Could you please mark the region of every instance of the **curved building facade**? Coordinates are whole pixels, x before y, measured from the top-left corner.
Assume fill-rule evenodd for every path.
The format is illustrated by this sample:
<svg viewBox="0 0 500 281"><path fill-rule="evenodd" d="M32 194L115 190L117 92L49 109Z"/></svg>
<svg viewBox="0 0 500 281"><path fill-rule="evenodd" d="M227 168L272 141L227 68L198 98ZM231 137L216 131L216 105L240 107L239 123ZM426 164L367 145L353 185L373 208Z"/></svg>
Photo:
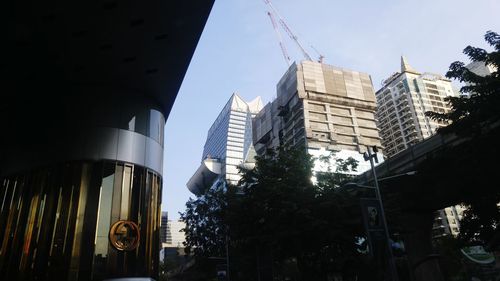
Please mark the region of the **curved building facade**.
<svg viewBox="0 0 500 281"><path fill-rule="evenodd" d="M111 94L112 89L106 89L107 96L96 88L83 87L71 90L74 95L62 111L59 106L43 108L59 113L47 118L34 106L26 106L32 117L35 112L40 114L41 124L51 124L51 130L42 129L36 137L26 136L26 140L38 139L33 145L25 144L22 148L4 151L4 161L9 159L0 187L0 196L2 203L0 210L0 273L4 276L21 279L72 280L98 280L114 277L139 276L155 276L158 266L159 233L161 214L161 201L163 142L165 119L159 106L138 95L121 91ZM138 227L138 231L124 227L113 234L110 229L118 221L134 222ZM18 130L11 128L15 135L22 135L23 127L17 126ZM101 98L89 98L88 92L101 94ZM119 243L133 243L128 240L136 241L137 245L124 246ZM16 119L22 119L23 111ZM118 241L112 241L114 236L118 237Z"/></svg>
<svg viewBox="0 0 500 281"><path fill-rule="evenodd" d="M154 276L158 266L157 254L159 246L159 219L161 192L161 175L145 167L119 161L100 160L102 161L77 161L63 163L12 175L4 178L1 187L1 195L3 200L0 223L1 259L1 273L9 280L100 280L111 277L146 276ZM119 220L137 222L140 238L133 233L121 233L139 239L137 248L130 251L117 248L110 240L110 227Z"/></svg>
<svg viewBox="0 0 500 281"><path fill-rule="evenodd" d="M263 107L261 98L257 97L253 101L245 102L238 94L234 93L224 107L210 128L207 135L207 139L204 146L201 164L197 170L190 179L187 184L188 189L195 195L200 195L213 186L221 186L226 183L237 184L241 177L239 170L239 166L249 162L254 162L255 151L252 139L252 119Z"/></svg>
<svg viewBox="0 0 500 281"><path fill-rule="evenodd" d="M6 63L7 75L2 77L2 82L10 91L3 96L0 105L1 134L0 141L0 275L2 280L100 280L123 277L157 277L159 264L164 125L214 1L191 0L176 4L153 1L146 4L125 0L121 1L56 3L27 2L22 5L14 3L7 5L16 16L11 22L14 48Z"/></svg>

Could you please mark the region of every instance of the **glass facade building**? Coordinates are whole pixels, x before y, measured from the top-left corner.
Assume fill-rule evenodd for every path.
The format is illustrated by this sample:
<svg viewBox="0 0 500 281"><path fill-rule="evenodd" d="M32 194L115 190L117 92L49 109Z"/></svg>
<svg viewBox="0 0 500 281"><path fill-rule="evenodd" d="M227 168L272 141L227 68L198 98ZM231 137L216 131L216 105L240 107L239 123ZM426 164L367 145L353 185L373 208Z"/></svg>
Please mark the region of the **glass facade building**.
<svg viewBox="0 0 500 281"><path fill-rule="evenodd" d="M52 128L18 142L34 141L34 145L20 145L17 149L3 150L3 168L0 180L0 274L10 280L100 280L108 278L139 276L156 276L158 269L158 254L160 246L163 140L165 119L160 107L152 101L130 91L85 87L73 90L73 95L63 115L60 108L51 107L57 114L48 117L40 115L41 124L51 124ZM106 90L108 94L97 99L89 98L86 92L102 93ZM45 109L32 104L24 106L33 114ZM113 229L114 225L122 222L133 225L138 229L123 226ZM64 115L64 123L57 119Z"/></svg>
<svg viewBox="0 0 500 281"><path fill-rule="evenodd" d="M253 101L246 103L238 94L233 94L218 116L209 130L203 152L201 165L191 178L187 184L189 190L196 194L201 194L205 190L215 184L221 184L226 182L235 184L240 180L241 176L237 167L242 164L247 160L252 161L255 154L252 137L252 119L262 108L262 102L259 96Z"/></svg>
<svg viewBox="0 0 500 281"><path fill-rule="evenodd" d="M152 276L158 267L158 260L154 258L159 248L159 226L161 195L161 176L155 172L142 166L114 161L81 161L61 164L3 178L0 188L0 196L2 203L0 210L0 275L9 280L26 279L55 280L100 280L104 278L124 276ZM141 239L137 248L132 251L119 251L110 244L109 233L112 224L118 220L135 221L139 226Z"/></svg>
<svg viewBox="0 0 500 281"><path fill-rule="evenodd" d="M157 278L160 246L161 204L165 120L171 109L214 1L141 2L124 0L98 3L92 1L50 2L29 1L22 3L13 2L6 5L6 13L17 16L10 18L6 41L11 42L8 57L2 65L7 69L0 78L5 88L0 104L0 240L0 280L99 280L122 277Z"/></svg>

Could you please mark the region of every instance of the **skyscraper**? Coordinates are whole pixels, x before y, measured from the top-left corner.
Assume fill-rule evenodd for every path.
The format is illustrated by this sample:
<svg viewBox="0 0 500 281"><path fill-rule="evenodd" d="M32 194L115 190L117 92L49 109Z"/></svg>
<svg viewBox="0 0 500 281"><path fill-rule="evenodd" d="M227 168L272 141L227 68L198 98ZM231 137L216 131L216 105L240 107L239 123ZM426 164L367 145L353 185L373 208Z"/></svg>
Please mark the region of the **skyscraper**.
<svg viewBox="0 0 500 281"><path fill-rule="evenodd" d="M433 120L426 116L424 112L431 111L445 113L449 112L451 108L444 99L448 96L456 96L457 94L452 85L450 80L438 74L426 73L420 73L410 66L406 58L401 56L401 72L396 72L383 82L383 86L376 93L378 107L377 112L377 118L386 155L391 157L404 150L410 146L427 138L436 133L437 129L447 125L447 123ZM461 218L462 210L461 206L452 206L436 212L433 230L435 237L452 234L457 235L459 228L459 218Z"/></svg>
<svg viewBox="0 0 500 281"><path fill-rule="evenodd" d="M365 162L360 152L364 152L367 146L382 148L374 116L376 104L371 79L368 74L311 61L303 61L292 65L277 84L277 98L266 106L254 119L254 141L257 153L263 153L267 147L276 147L281 144L306 148L309 153L314 156L326 155L333 151L338 151L337 156L341 158L352 157L360 162L357 173L364 172L370 168L369 163ZM317 161L315 170L322 170L321 166ZM378 159L383 160L381 152Z"/></svg>
<svg viewBox="0 0 500 281"><path fill-rule="evenodd" d="M383 82L383 87L376 92L377 104L377 112L376 114L386 156L390 157L412 145L434 134L438 128L448 125L446 123L433 120L425 116L425 112L430 111L445 113L450 111L450 106L443 100L448 96L455 96L457 95L449 79L437 74L427 73L421 73L412 68L407 61L405 57L401 57L401 72L396 72Z"/></svg>
<svg viewBox="0 0 500 281"><path fill-rule="evenodd" d="M188 189L195 194L200 194L214 185L220 185L226 182L236 184L240 178L238 167L246 161L252 162L255 155L255 151L252 140L252 117L262 109L262 102L260 96L247 104L238 94L234 93L231 97L218 116L209 130L203 152L201 165L190 179L187 184Z"/></svg>

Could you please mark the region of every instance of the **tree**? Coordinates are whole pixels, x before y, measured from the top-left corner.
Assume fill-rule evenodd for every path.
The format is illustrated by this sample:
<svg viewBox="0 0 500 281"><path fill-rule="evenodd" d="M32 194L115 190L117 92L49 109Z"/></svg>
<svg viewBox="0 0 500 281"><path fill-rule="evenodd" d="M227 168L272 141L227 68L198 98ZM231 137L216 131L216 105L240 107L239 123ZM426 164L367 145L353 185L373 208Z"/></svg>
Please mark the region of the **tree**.
<svg viewBox="0 0 500 281"><path fill-rule="evenodd" d="M230 188L227 216L233 252L239 253L242 261L239 267L265 275L266 269L261 267L264 263L273 265L273 277L287 272L297 272L299 280L326 280L328 275L334 273L353 274L364 262L356 244L357 238L364 233L361 224L358 203L352 196L334 189L340 184L340 180L345 180L351 177L346 173L356 168L357 164L353 159L343 160L326 157L319 159L324 162L333 161L337 164L335 169L316 174L317 184L312 182L314 159L302 149L292 149L281 147L276 150L269 150L265 155L256 157L255 169L245 171L239 184ZM254 280L256 275L246 272L240 276L249 276L249 280ZM248 253L253 253L253 258L248 257ZM295 265L296 271L289 269ZM343 175L335 174L341 171ZM245 261L255 264L246 264Z"/></svg>
<svg viewBox="0 0 500 281"><path fill-rule="evenodd" d="M255 168L244 172L242 179L238 185L232 188L235 195L230 202L228 215L231 239L243 252L247 251L255 254L261 263L269 264L271 260L275 261L284 260L291 256L290 252L300 248L305 241L298 241L299 231L310 228L303 224L312 220L312 214L308 204L313 203L314 195L313 185L311 181L312 174L311 169L313 163L311 157L302 150L287 150L283 147L276 150L268 150L266 155L256 157L256 163Z"/></svg>
<svg viewBox="0 0 500 281"><path fill-rule="evenodd" d="M492 31L488 31L484 36L486 40L494 49L492 53L480 48L469 46L464 49L464 53L474 62L479 62L494 67L495 71L489 75L485 76L478 75L466 68L464 63L459 61L452 63L446 76L466 84L459 90L463 95L459 97L447 97L452 110L448 113L426 112L426 115L436 120L451 122L449 126L441 129L441 133L455 133L465 137L472 138L474 145L461 151L461 157L475 162L479 166L484 166L498 155L499 122L500 116L500 35ZM485 188L486 192L471 194L465 203L468 207L461 222L461 229L459 237L463 243L474 243L487 244L498 233L500 225L500 212L497 204L500 197L499 189L486 178L474 183L478 185L491 186L491 188ZM485 172L486 168L479 171L491 177L491 172Z"/></svg>
<svg viewBox="0 0 500 281"><path fill-rule="evenodd" d="M494 236L499 231L500 221L500 215L497 203L499 201L494 197L481 197L483 198L474 199L467 207L463 214L463 217L460 222L460 231L459 236L460 240L468 244L476 244L487 245Z"/></svg>
<svg viewBox="0 0 500 281"><path fill-rule="evenodd" d="M446 99L451 107L450 113L426 112L426 115L435 120L451 122L450 125L442 129L443 132L470 133L478 134L487 125L498 120L500 116L500 83L500 35L492 31L488 31L485 35L485 39L495 50L489 53L485 50L480 48L469 46L465 48L463 52L470 58L472 62L481 62L497 68L492 74L485 76L481 76L474 73L467 68L463 62L457 61L451 64L446 76L451 79L455 79L462 83L467 83L459 90L463 94L459 97L447 97Z"/></svg>
<svg viewBox="0 0 500 281"><path fill-rule="evenodd" d="M186 252L191 253L198 257L221 257L225 255L224 249L226 243L225 239L227 232L224 216L227 203L226 195L223 186L208 189L203 195L199 196L195 199L190 198L186 205L186 211L180 214L182 220L186 223L186 227L182 230L185 232L186 240L185 244L186 248Z"/></svg>
<svg viewBox="0 0 500 281"><path fill-rule="evenodd" d="M257 156L255 168L248 170L241 170L242 180L236 185L207 191L203 196L188 201L187 208L182 217L186 222L186 243L198 257L218 256L225 257L226 245L224 239L227 234L230 239L228 247L232 280L263 280L271 274L278 279L292 276L298 280L326 280L328 276L334 273L349 276L359 275L360 269L366 267L367 262L366 257L358 251L356 243L359 237L364 235L358 201L347 193L336 189L342 181L350 179L350 173L356 169L358 163L352 159L343 160L330 157L321 157L320 161L327 164L335 163L335 168L314 175L312 171L315 161L304 149L293 149L282 147L275 150L268 150L265 155ZM317 180L312 181L313 175Z"/></svg>
<svg viewBox="0 0 500 281"><path fill-rule="evenodd" d="M328 168L325 172L316 172L317 183L316 185L320 192L323 194L333 191L340 186L340 184L344 183L354 178L352 172L357 171L358 161L351 157L346 159L336 158L335 156L336 150L328 155L322 156L318 158L320 162Z"/></svg>

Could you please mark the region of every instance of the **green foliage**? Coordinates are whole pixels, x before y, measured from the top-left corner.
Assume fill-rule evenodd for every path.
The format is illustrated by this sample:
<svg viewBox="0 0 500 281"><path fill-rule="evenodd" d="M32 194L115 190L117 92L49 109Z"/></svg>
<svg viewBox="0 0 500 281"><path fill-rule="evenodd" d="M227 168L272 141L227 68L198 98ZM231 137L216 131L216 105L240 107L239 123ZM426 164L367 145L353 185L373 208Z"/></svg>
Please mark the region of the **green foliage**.
<svg viewBox="0 0 500 281"><path fill-rule="evenodd" d="M469 57L472 62L480 62L492 66L496 69L492 74L485 76L478 75L466 68L464 63L458 61L451 64L446 76L466 84L460 91L464 96L447 98L452 109L449 113L426 112L426 115L436 120L452 122L440 131L444 133L456 133L464 136L473 137L476 146L496 146L497 137L498 123L500 116L500 35L489 30L485 35L485 39L494 49L492 53L480 48L469 46L464 49L464 53ZM489 194L473 195L467 201L468 208L464 213L461 223L461 231L459 237L463 243L487 244L498 230L500 225L500 214L497 206L498 200L498 189L493 189ZM488 160L484 158L484 153L477 153L472 150L470 157L480 165L484 165ZM490 151L493 156L495 151Z"/></svg>
<svg viewBox="0 0 500 281"><path fill-rule="evenodd" d="M485 39L495 50L489 53L482 49L470 46L464 48L464 53L470 58L472 62L482 62L488 65L495 67L496 71L487 76L480 76L467 69L464 63L459 61L452 63L446 75L449 79L454 79L467 84L459 90L463 95L459 97L450 97L446 98L452 109L449 113L426 112L426 115L435 120L451 122L449 126L440 130L444 132L454 132L464 134L475 134L480 133L482 128L489 122L497 121L500 116L500 85L500 35L489 30L485 35Z"/></svg>
<svg viewBox="0 0 500 281"><path fill-rule="evenodd" d="M327 156L320 156L319 161L328 167L326 172L316 172L317 183L317 187L321 192L326 193L332 191L340 186L340 184L344 183L348 181L354 177L350 172L356 171L358 166L358 162L354 159L350 157L346 159L334 158L335 152L334 152ZM336 169L332 169L333 166Z"/></svg>
<svg viewBox="0 0 500 281"><path fill-rule="evenodd" d="M189 267L184 269L180 272L176 274L168 274L168 279L166 275L163 277L167 279L162 279L159 280L180 281L217 281L216 272L215 268L217 262L214 260L202 257L198 257L194 263Z"/></svg>
<svg viewBox="0 0 500 281"><path fill-rule="evenodd" d="M358 167L355 159L340 160L323 157L320 161L337 164L334 172L330 170L316 175L317 184L313 185L311 169L315 160L303 150L280 148L275 151L270 149L265 156L256 157L256 165L254 169L245 172L239 185L230 188L229 196L228 221L232 247L237 252L257 255L258 259L272 261L274 276L296 271L300 280L321 280L333 272L352 272L364 264L355 244L357 238L363 234L360 221L356 219L360 217L358 202L347 194L334 189L343 181L351 178L347 173ZM238 268L257 269L247 264Z"/></svg>
<svg viewBox="0 0 500 281"><path fill-rule="evenodd" d="M500 215L499 208L497 204L498 203L495 197L485 197L476 199L469 205L467 205L467 209L464 211L462 220L460 222L460 231L459 238L467 244L474 244L487 245L498 230L500 226Z"/></svg>
<svg viewBox="0 0 500 281"><path fill-rule="evenodd" d="M255 280L270 273L279 280L288 277L294 280L325 280L334 273L349 276L357 274L367 267L367 258L358 251L357 239L364 235L360 218L359 202L347 193L336 189L341 182L351 179L350 173L356 169L358 163L353 159L342 160L331 157L323 157L319 160L326 164L335 164L335 168L313 175L312 169L315 160L302 149L290 149L282 147L275 150L270 150L264 155L256 157L255 167L250 170L242 170L242 178L237 186L228 186L226 190L213 190L195 200L190 200L182 217L187 222L186 231L187 245L194 249L195 256L225 256L226 245L224 239L226 234L230 237L229 248L232 280Z"/></svg>
<svg viewBox="0 0 500 281"><path fill-rule="evenodd" d="M199 196L195 199L190 198L186 205L186 211L180 214L182 220L187 224L183 230L186 236L186 240L185 244L187 253L192 253L196 256L201 257L217 257L224 256L224 249L226 233L226 225L224 219L227 202L225 190L221 187L217 188L208 189L205 194Z"/></svg>

